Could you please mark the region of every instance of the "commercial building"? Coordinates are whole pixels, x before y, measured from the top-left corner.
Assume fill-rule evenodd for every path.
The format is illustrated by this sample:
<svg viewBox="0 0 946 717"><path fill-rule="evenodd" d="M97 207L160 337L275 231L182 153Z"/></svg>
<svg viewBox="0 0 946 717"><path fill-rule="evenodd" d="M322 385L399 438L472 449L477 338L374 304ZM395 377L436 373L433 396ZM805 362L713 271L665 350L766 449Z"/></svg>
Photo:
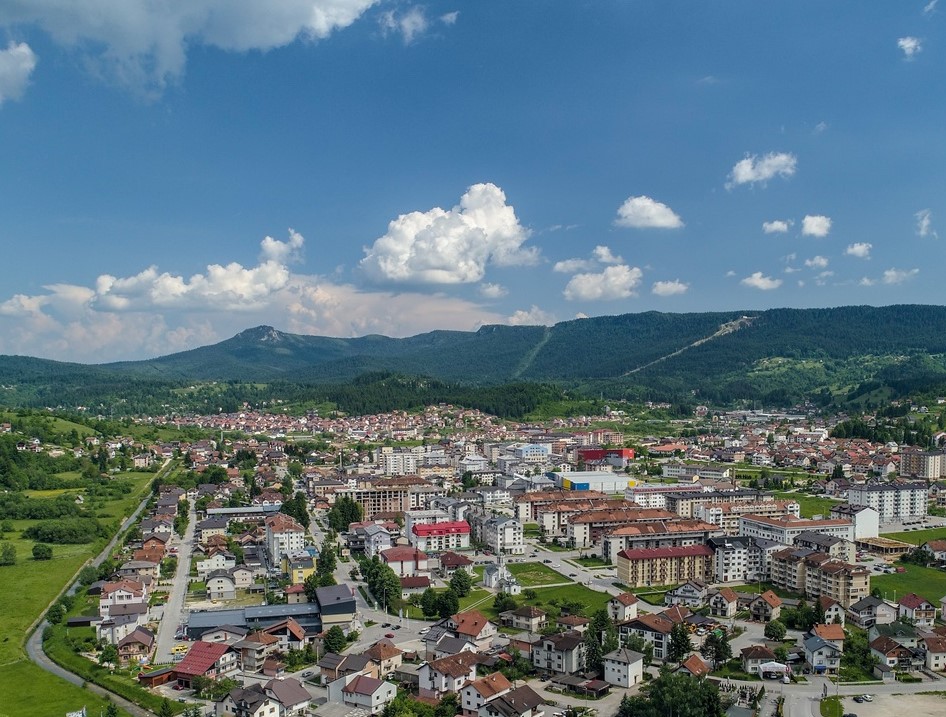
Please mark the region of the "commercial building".
<svg viewBox="0 0 946 717"><path fill-rule="evenodd" d="M841 519L826 519L818 520L797 518L793 516L784 516L777 518L770 518L753 515L742 515L740 519L739 535L750 537L757 537L787 545L792 545L800 534L807 531L815 532L840 537L853 543L854 537L854 530L852 521Z"/></svg>

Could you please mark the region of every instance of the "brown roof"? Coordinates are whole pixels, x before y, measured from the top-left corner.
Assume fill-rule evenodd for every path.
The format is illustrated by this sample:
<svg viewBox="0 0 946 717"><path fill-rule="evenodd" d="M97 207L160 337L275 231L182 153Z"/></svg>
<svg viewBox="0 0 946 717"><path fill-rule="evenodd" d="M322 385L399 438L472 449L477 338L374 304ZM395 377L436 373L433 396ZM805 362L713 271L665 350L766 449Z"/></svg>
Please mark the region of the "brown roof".
<svg viewBox="0 0 946 717"><path fill-rule="evenodd" d="M450 619L457 625L456 632L460 635L465 635L475 637L479 635L488 624L490 622L483 614L476 610L471 610L453 615Z"/></svg>
<svg viewBox="0 0 946 717"><path fill-rule="evenodd" d="M939 654L946 653L946 637L925 637L926 650L931 653Z"/></svg>
<svg viewBox="0 0 946 717"><path fill-rule="evenodd" d="M266 517L265 522L270 531L274 533L291 532L304 532L304 528L291 516L281 513L275 513L277 514Z"/></svg>
<svg viewBox="0 0 946 717"><path fill-rule="evenodd" d="M669 620L674 623L682 623L694 613L686 607L679 605L674 605L663 611L661 614L664 618Z"/></svg>
<svg viewBox="0 0 946 717"><path fill-rule="evenodd" d="M652 632L659 632L668 635L674 625L671 621L659 614L646 613L638 617L634 622L641 624L646 628Z"/></svg>
<svg viewBox="0 0 946 717"><path fill-rule="evenodd" d="M776 656L772 650L766 646L762 645L751 645L741 650L741 655L743 659L763 660L774 660Z"/></svg>
<svg viewBox="0 0 946 717"><path fill-rule="evenodd" d="M621 593L611 598L623 605L628 606L638 603L639 599L634 594L625 592L626 593Z"/></svg>
<svg viewBox="0 0 946 717"><path fill-rule="evenodd" d="M373 645L362 653L364 655L378 662L395 657L404 653L386 638L378 641Z"/></svg>
<svg viewBox="0 0 946 717"><path fill-rule="evenodd" d="M765 602L772 608L780 607L782 605L782 601L772 590L768 590L763 593L761 593L757 599L761 599Z"/></svg>
<svg viewBox="0 0 946 717"><path fill-rule="evenodd" d="M845 638L845 633L843 628L840 624L816 624L812 630L814 634L827 641L843 641Z"/></svg>
<svg viewBox="0 0 946 717"><path fill-rule="evenodd" d="M499 693L509 690L512 686L508 679L500 672L495 672L484 677L469 682L463 687L471 687L479 693L483 697L487 699Z"/></svg>
<svg viewBox="0 0 946 717"><path fill-rule="evenodd" d="M470 673L472 667L480 662L480 656L472 652L463 652L443 657L428 663L430 668L441 674L453 677L461 677Z"/></svg>
<svg viewBox="0 0 946 717"><path fill-rule="evenodd" d="M709 668L705 662L695 653L690 655L682 664L681 667L687 669L692 674L697 677L702 677L709 673Z"/></svg>
<svg viewBox="0 0 946 717"><path fill-rule="evenodd" d="M737 593L733 590L727 587L719 588L718 594L728 603L736 602L738 601L738 597Z"/></svg>
<svg viewBox="0 0 946 717"><path fill-rule="evenodd" d="M930 605L929 601L913 593L903 596L899 601L899 605L914 610L920 608L925 604Z"/></svg>

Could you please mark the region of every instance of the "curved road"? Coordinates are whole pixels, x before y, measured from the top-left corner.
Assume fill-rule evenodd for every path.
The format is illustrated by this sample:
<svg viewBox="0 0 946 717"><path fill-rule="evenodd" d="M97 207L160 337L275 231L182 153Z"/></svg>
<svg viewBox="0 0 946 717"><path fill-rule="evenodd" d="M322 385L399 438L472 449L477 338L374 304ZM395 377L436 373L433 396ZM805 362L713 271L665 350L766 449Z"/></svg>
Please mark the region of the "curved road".
<svg viewBox="0 0 946 717"><path fill-rule="evenodd" d="M26 652L30 659L41 668L71 683L111 700L119 707L135 717L153 717L153 713L105 689L91 683L59 666L46 656L42 646L42 634L49 623L44 619L32 632L26 642ZM150 490L135 510L122 524L112 539L102 551L87 564L97 567L108 557L116 545L120 536L130 527L145 508L151 497ZM65 593L72 596L78 589L80 585L76 579ZM166 474L170 461L166 461L160 472L155 476Z"/></svg>

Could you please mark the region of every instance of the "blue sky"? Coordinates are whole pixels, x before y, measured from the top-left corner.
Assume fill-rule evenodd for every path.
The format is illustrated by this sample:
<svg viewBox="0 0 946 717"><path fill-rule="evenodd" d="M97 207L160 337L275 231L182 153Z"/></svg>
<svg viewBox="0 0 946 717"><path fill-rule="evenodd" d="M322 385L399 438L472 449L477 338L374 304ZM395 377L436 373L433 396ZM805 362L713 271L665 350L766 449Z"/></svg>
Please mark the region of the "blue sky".
<svg viewBox="0 0 946 717"><path fill-rule="evenodd" d="M0 268L0 352L88 362L150 357L211 343L263 322L297 334L404 336L439 328L471 330L488 323L551 323L578 317L654 310L672 312L861 304L941 303L946 219L945 2L647 2L487 0L423 3L362 0L179 1L9 0L0 5L0 236L6 249Z"/></svg>

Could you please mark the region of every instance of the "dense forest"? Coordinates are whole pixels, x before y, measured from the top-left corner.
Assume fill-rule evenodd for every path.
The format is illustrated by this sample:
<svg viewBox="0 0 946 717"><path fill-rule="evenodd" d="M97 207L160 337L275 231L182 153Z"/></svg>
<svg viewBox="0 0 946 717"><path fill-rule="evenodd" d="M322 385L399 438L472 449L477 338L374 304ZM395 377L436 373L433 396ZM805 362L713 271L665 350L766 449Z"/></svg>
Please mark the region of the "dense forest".
<svg viewBox="0 0 946 717"><path fill-rule="evenodd" d="M437 331L402 339L374 336L346 339L288 334L269 327L252 328L218 344L144 361L88 366L21 357L0 357L0 401L12 406L82 408L109 416L231 411L276 400L295 405L324 401L354 414L446 402L476 407L505 417L521 417L549 401L587 397L728 405L750 402L782 407L808 400L827 408L876 408L899 396L946 393L946 306L858 306L824 309L672 314L653 312L572 320L551 327L487 326L475 332Z"/></svg>

